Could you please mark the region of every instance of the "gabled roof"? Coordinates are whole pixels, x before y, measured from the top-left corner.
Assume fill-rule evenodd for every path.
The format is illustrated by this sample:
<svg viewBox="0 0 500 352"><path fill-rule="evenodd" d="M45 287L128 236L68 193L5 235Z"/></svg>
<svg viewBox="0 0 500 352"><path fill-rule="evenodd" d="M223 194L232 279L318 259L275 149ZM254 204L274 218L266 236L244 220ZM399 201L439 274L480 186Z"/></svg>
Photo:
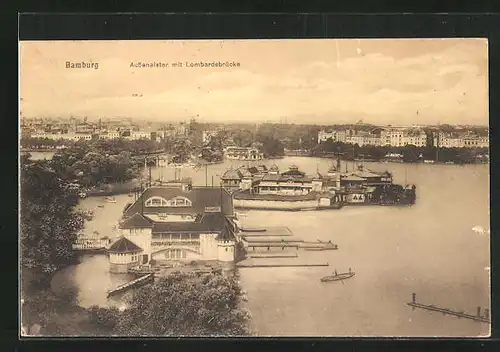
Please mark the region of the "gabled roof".
<svg viewBox="0 0 500 352"><path fill-rule="evenodd" d="M153 226L150 220L149 220L139 213L135 213L130 217L125 220L119 227L121 229L142 228L152 228Z"/></svg>
<svg viewBox="0 0 500 352"><path fill-rule="evenodd" d="M199 217L193 222L175 222L155 223L152 231L154 236L154 234L176 232L219 232L223 230L226 225L227 219L225 216L220 213L205 213L204 215Z"/></svg>
<svg viewBox="0 0 500 352"><path fill-rule="evenodd" d="M114 243L111 246L108 250L108 252L113 253L129 253L142 251L142 249L132 242L126 238L122 236Z"/></svg>
<svg viewBox="0 0 500 352"><path fill-rule="evenodd" d="M206 207L219 207L222 199L224 215L233 216L233 205L232 198L228 191L222 188L216 187L196 187L189 190L183 190L179 187L150 187L144 191L135 203L126 210L123 216L125 218L131 217L136 213L141 213L145 215L162 213L173 214L204 214ZM144 202L154 196L161 197L167 200L180 196L189 199L192 203L190 207L148 207L144 206Z"/></svg>

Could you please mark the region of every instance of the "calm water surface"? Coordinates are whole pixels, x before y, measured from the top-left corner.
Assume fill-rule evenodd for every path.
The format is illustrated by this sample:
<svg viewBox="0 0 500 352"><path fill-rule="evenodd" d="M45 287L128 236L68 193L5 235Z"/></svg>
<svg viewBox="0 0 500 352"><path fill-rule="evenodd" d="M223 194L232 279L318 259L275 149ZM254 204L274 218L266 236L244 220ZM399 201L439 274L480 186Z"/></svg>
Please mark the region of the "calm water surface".
<svg viewBox="0 0 500 352"><path fill-rule="evenodd" d="M338 211L311 211L298 213L258 211L245 211L247 216L241 219L242 225L247 227L288 226L295 235L307 240L331 240L339 245L339 251L307 252L301 251L298 258L302 262L328 262L330 267L288 268L256 268L240 269L240 280L248 296L247 306L252 312L252 327L259 335L398 336L483 336L489 334L489 325L421 310L413 310L405 304L411 300L411 293L415 292L419 302L475 314L478 306L489 308L489 272L484 268L490 265L489 236L475 233L472 228L477 225L489 229L489 165L414 165L365 163L366 167L376 171L388 170L394 173L395 182L417 184L418 203L411 207L347 207ZM129 275L109 274L107 260L103 255L83 256L81 264L66 269L55 275L53 286L74 285L78 289L81 306L117 304L106 299L105 291L129 280ZM96 211L95 219L87 223L85 231L112 236L118 234L114 228L126 203L134 200L126 195L116 197L117 203L106 203L103 198L87 198L79 206ZM268 165L275 163L283 169L294 163L307 173L326 172L331 161L317 158L290 157L285 159L263 162ZM230 165L237 166L239 162L208 166L207 178L204 170L183 169L181 177L191 176L196 185L214 184L219 185L221 175ZM351 267L357 275L343 284L338 282L322 283L318 280L336 269L341 273ZM153 177L174 178L174 169L153 169Z"/></svg>

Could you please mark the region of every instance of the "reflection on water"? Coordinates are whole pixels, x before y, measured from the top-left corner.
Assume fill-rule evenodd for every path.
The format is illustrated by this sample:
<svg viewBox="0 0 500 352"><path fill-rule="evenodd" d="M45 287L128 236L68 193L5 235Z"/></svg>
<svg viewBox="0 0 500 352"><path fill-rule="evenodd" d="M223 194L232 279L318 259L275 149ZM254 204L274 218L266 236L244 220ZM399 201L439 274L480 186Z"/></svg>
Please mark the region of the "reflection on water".
<svg viewBox="0 0 500 352"><path fill-rule="evenodd" d="M115 296L112 301L107 299L107 291L127 282L135 278L131 275L127 274L118 274L110 273L108 269L109 265L106 256L102 254L97 254L93 255L83 255L81 258L81 263L64 269L56 273L52 281L52 290L56 294L67 289L77 288L77 299L80 306L87 308L93 305L97 305L105 307L111 304L115 305L120 301L120 297Z"/></svg>
<svg viewBox="0 0 500 352"><path fill-rule="evenodd" d="M300 261L328 262L330 267L288 268L240 268L240 280L248 296L247 306L252 313L252 328L262 335L303 335L468 336L488 335L489 327L485 324L420 310L413 310L405 304L411 300L411 293L415 292L419 302L467 312L474 314L478 306L489 309L489 272L484 268L490 266L489 249L489 236L479 235L471 230L475 225L489 228L489 165L414 165L365 163L366 167L378 171L388 170L394 173L396 182L417 184L417 204L411 207L347 207L337 211L303 212L299 213L252 211L244 211L248 215L240 219L243 227L288 226L295 235L309 241L330 240L339 245L339 251L300 251ZM85 256L80 265L66 269L58 274L55 286L70 282L79 289L79 300L84 307L93 304L107 305L106 290L128 281L131 277L109 273L107 260L103 255ZM95 219L87 224L86 231L98 231L104 235L117 234L113 227L119 218L126 203L134 200L125 195L117 197L117 204L105 203L104 198L89 198L82 201L80 207L97 210ZM331 160L295 157L264 162L268 165L275 163L282 168L294 163L308 173L327 170ZM335 269L342 273L351 267L357 275L343 284L339 282L322 283L318 280ZM208 184L219 184L219 178L231 163L208 166ZM181 177L192 177L195 185L205 185L205 170L184 169ZM163 169L164 179L174 175L173 169ZM160 172L155 168L152 177L158 177ZM231 162L235 167L241 163Z"/></svg>

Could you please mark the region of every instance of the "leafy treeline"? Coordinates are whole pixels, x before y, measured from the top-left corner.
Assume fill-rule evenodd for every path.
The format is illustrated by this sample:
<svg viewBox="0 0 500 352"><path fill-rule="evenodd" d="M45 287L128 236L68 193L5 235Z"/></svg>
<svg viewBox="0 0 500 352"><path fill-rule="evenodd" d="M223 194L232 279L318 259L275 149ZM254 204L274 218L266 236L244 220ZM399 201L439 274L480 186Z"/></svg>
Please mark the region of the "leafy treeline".
<svg viewBox="0 0 500 352"><path fill-rule="evenodd" d="M58 269L67 265L74 260L72 245L78 233L83 227L83 217L75 209L78 199L75 189L53 169L48 161L32 161L28 155L21 158L21 210L20 229L21 263L23 268L39 277L42 282Z"/></svg>
<svg viewBox="0 0 500 352"><path fill-rule="evenodd" d="M124 182L128 181L138 176L144 164L144 154L150 153L156 151L161 148L161 144L147 139L133 140L116 139L112 140L104 140L82 141L75 143L64 149L59 149L48 163L63 179L74 181L85 187L94 187L109 183Z"/></svg>
<svg viewBox="0 0 500 352"><path fill-rule="evenodd" d="M64 146L70 148L87 147L98 153L111 154L109 155L117 154L123 151L129 152L133 155L140 155L156 151L162 148L162 144L145 138L136 140L118 139L101 139L73 141L71 140L54 140L46 138L22 138L20 142L22 148L31 149L48 148L60 146Z"/></svg>
<svg viewBox="0 0 500 352"><path fill-rule="evenodd" d="M473 163L483 159L485 154L488 154L488 148L439 148L439 152L435 146L418 147L410 145L402 147L382 146L374 146L366 145L362 146L337 142L333 142L331 138L317 145L311 151L311 156L324 156L328 154L340 153L342 159L358 159L365 158L377 160L383 159L389 154L401 154L403 162L418 162L424 160L437 160L441 162Z"/></svg>
<svg viewBox="0 0 500 352"><path fill-rule="evenodd" d="M202 276L192 273L186 273L174 272L151 285L139 289L130 296L127 303L127 308L123 311L113 308L100 308L96 306L90 308L90 321L101 335L136 336L164 336L168 337L183 336L240 336L248 334L247 323L250 318L249 312L240 306L242 295L241 288L234 278L225 277L220 274L207 274Z"/></svg>

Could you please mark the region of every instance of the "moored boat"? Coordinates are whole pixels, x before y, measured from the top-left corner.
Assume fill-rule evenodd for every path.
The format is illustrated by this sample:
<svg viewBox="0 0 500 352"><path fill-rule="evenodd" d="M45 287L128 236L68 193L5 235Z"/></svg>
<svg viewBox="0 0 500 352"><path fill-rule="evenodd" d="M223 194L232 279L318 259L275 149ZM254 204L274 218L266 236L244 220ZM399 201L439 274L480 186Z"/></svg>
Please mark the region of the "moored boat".
<svg viewBox="0 0 500 352"><path fill-rule="evenodd" d="M268 230L264 228L241 228L240 230L243 232L265 232Z"/></svg>
<svg viewBox="0 0 500 352"><path fill-rule="evenodd" d="M113 197L107 197L105 198L107 202L112 203L116 203L116 199Z"/></svg>

